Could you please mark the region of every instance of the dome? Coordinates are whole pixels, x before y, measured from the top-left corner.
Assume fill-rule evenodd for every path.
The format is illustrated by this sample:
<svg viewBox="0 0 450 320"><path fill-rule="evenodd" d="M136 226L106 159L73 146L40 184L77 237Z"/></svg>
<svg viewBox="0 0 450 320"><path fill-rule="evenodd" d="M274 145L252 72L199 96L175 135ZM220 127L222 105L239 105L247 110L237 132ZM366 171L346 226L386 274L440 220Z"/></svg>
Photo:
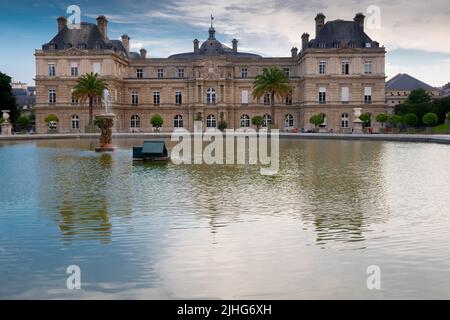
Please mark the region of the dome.
<svg viewBox="0 0 450 320"><path fill-rule="evenodd" d="M207 40L202 44L200 48L199 53L205 55L219 55L223 54L224 49L222 43L217 40L213 39L215 40Z"/></svg>

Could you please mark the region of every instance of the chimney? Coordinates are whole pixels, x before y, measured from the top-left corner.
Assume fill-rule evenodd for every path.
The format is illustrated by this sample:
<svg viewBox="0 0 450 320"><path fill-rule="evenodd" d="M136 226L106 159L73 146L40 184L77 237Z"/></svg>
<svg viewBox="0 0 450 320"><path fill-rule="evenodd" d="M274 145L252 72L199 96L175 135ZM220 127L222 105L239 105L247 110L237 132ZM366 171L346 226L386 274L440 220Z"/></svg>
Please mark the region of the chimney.
<svg viewBox="0 0 450 320"><path fill-rule="evenodd" d="M233 52L237 52L238 44L238 40L234 39L233 38L232 43Z"/></svg>
<svg viewBox="0 0 450 320"><path fill-rule="evenodd" d="M318 35L323 26L324 26L325 22L325 18L326 18L324 14L322 13L318 13L315 19L316 23L316 39Z"/></svg>
<svg viewBox="0 0 450 320"><path fill-rule="evenodd" d="M360 26L363 31L364 31L364 22L365 16L361 13L357 13L354 19L355 22Z"/></svg>
<svg viewBox="0 0 450 320"><path fill-rule="evenodd" d="M305 50L307 48L309 41L309 34L307 33L303 33L301 37L302 43L302 50Z"/></svg>
<svg viewBox="0 0 450 320"><path fill-rule="evenodd" d="M108 39L108 21L105 16L101 15L97 17L97 25L99 30L103 37L103 38Z"/></svg>
<svg viewBox="0 0 450 320"><path fill-rule="evenodd" d="M130 42L130 37L128 35L124 34L123 36L122 34L121 40L122 38L122 43L124 47L127 52L130 52L130 45L129 40Z"/></svg>
<svg viewBox="0 0 450 320"><path fill-rule="evenodd" d="M194 53L199 53L199 41L198 39L194 39L193 43L194 45Z"/></svg>
<svg viewBox="0 0 450 320"><path fill-rule="evenodd" d="M291 57L293 58L297 57L298 53L298 48L294 47L291 49Z"/></svg>
<svg viewBox="0 0 450 320"><path fill-rule="evenodd" d="M140 57L145 59L147 54L147 53L146 49L142 48L141 50L140 48Z"/></svg>
<svg viewBox="0 0 450 320"><path fill-rule="evenodd" d="M67 26L67 21L66 17L61 16L57 18L58 28L58 32L60 32L63 28Z"/></svg>

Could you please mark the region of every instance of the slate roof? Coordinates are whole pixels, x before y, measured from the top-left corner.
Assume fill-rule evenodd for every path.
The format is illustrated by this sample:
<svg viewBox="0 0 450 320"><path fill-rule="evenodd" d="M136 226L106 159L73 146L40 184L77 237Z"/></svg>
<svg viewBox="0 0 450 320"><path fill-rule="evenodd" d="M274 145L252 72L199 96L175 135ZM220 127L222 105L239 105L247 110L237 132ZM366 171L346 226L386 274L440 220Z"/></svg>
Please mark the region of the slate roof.
<svg viewBox="0 0 450 320"><path fill-rule="evenodd" d="M370 43L371 47L375 48L379 47L379 43L371 39L364 31L357 22L353 21L335 20L326 22L319 32L315 39L313 39L308 43L308 47L313 48L331 48L342 47L343 44L354 48L365 48L367 43Z"/></svg>
<svg viewBox="0 0 450 320"><path fill-rule="evenodd" d="M127 53L120 40L110 40L103 37L98 29L97 25L89 23L83 22L82 21L80 29L70 29L66 26L49 42L42 46L43 50L51 50L52 48L56 50L63 50L71 48L86 49L111 49L118 52Z"/></svg>
<svg viewBox="0 0 450 320"><path fill-rule="evenodd" d="M398 74L395 76L386 83L386 89L392 91L396 90L401 91L411 91L417 89L423 89L428 91L435 90L435 88L411 76L407 74Z"/></svg>
<svg viewBox="0 0 450 320"><path fill-rule="evenodd" d="M171 55L169 58L182 59L195 59L200 58L204 56L211 56L222 55L234 57L239 58L261 58L261 56L256 54L241 52L235 52L230 48L219 41L215 38L215 30L212 26L209 31L209 38L203 42L199 49L198 53L194 52L190 52Z"/></svg>

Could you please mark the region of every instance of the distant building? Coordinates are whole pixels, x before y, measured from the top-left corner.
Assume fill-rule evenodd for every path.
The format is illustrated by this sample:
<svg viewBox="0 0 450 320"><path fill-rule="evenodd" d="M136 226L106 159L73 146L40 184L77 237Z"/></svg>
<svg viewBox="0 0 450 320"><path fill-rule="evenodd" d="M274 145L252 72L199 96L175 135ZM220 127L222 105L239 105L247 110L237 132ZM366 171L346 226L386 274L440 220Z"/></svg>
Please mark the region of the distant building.
<svg viewBox="0 0 450 320"><path fill-rule="evenodd" d="M450 82L448 83L442 87L441 91L440 93L441 97L449 97L450 95Z"/></svg>
<svg viewBox="0 0 450 320"><path fill-rule="evenodd" d="M27 83L18 82L14 82L12 85L12 95L16 98L16 102L19 106L22 111L29 111L34 110L36 103L36 88L33 86L28 86Z"/></svg>
<svg viewBox="0 0 450 320"><path fill-rule="evenodd" d="M386 100L388 107L393 108L399 104L404 103L408 97L411 91L418 89L423 89L429 93L432 98L437 98L440 94L440 90L425 83L407 74L398 74L386 82Z"/></svg>

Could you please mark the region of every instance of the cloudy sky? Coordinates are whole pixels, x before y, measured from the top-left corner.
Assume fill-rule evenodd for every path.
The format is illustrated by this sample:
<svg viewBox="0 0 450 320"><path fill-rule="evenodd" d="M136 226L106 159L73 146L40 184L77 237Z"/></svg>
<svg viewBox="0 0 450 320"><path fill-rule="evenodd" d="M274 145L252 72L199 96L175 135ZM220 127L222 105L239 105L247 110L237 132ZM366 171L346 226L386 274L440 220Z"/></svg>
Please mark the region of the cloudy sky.
<svg viewBox="0 0 450 320"><path fill-rule="evenodd" d="M56 35L56 16L66 15L67 6L75 4L81 7L82 21L95 22L96 15L103 14L110 20L109 31L110 39L117 39L126 32L131 38L131 48L137 50L144 46L152 57L166 57L171 54L192 50L192 40L197 37L201 42L206 38L210 15L214 14L217 39L231 46L231 38L239 39L239 50L252 52L267 56L289 56L292 46L300 47L300 35L306 31L314 38L314 18L318 12L323 12L329 20L341 19L352 20L356 12L363 12L367 18L366 30L369 36L387 48L386 73L389 78L400 72L412 75L434 86L441 86L450 81L450 3L446 0L411 1L403 0L366 1L362 0L319 1L303 0L162 0L113 0L53 1L17 0L12 2L0 1L0 28L2 37L0 55L0 71L8 73L17 81L32 83L35 70L33 52Z"/></svg>

